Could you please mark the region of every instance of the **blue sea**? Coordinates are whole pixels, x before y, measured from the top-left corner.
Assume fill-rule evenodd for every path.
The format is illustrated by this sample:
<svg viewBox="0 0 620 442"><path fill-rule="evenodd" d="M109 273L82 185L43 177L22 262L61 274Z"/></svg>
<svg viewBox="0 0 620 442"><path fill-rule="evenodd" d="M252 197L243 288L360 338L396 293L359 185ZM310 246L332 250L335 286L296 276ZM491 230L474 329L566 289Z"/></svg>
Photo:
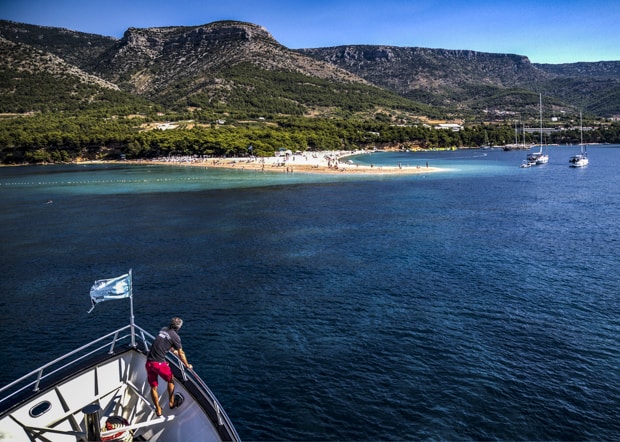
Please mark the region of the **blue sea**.
<svg viewBox="0 0 620 442"><path fill-rule="evenodd" d="M168 166L124 165L76 165L0 168L0 279L3 368L0 372L0 386L89 340L129 323L129 300L100 303L90 315L89 288L95 280L133 271L135 322L154 333L174 315L186 320L181 334L188 359L221 401L242 439L311 441L492 440L513 441L620 440L620 145L589 146L590 165L582 169L569 169L568 158L580 149L576 146L549 147L550 163L527 169L519 168L526 151L462 150L447 152L379 152L351 159L363 164L441 167L444 172L393 176L307 175Z"/></svg>

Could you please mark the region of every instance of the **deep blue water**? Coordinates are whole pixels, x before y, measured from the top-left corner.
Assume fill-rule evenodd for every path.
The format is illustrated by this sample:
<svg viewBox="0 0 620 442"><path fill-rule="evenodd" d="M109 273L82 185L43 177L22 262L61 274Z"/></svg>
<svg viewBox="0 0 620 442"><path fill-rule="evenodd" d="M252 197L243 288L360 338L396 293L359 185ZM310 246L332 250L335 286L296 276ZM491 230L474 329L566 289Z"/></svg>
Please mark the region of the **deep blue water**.
<svg viewBox="0 0 620 442"><path fill-rule="evenodd" d="M393 177L361 177L271 174L162 166L67 166L0 168L0 265L0 317L5 335L0 344L4 359L0 386L77 346L129 321L127 300L99 304L89 316L88 292L94 280L119 275L133 268L136 323L154 332L175 314L185 319L182 336L189 361L217 395L244 440L620 440L620 301L617 296L620 285L620 146L590 146L590 166L570 170L567 159L578 147L551 147L549 165L520 170L526 152L468 150L426 153L379 153L354 160L374 164L429 165L451 169L442 173Z"/></svg>

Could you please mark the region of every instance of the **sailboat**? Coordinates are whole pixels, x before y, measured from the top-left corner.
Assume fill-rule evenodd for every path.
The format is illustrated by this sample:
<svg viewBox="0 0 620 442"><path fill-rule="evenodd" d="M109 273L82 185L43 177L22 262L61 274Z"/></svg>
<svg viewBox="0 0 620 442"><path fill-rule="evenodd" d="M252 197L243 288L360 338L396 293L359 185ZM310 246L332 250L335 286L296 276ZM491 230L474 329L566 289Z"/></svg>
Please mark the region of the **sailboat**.
<svg viewBox="0 0 620 442"><path fill-rule="evenodd" d="M545 164L548 162L549 158L548 154L543 154L543 145L542 110L542 94L539 94L540 121L540 150L537 152L532 152L527 155L527 161L531 163L535 163L537 165Z"/></svg>
<svg viewBox="0 0 620 442"><path fill-rule="evenodd" d="M515 140L513 144L508 144L503 147L503 151L522 150L529 150L530 146L526 146L525 133L525 127L523 124L522 128L523 140L522 145L519 141L519 137L518 124L519 121L515 120Z"/></svg>
<svg viewBox="0 0 620 442"><path fill-rule="evenodd" d="M588 165L589 161L586 149L583 143L583 136L582 115L580 111L580 153L572 156L569 160L569 167L584 167Z"/></svg>
<svg viewBox="0 0 620 442"><path fill-rule="evenodd" d="M490 143L487 131L485 128L485 132L484 143L482 147L482 149L490 149Z"/></svg>

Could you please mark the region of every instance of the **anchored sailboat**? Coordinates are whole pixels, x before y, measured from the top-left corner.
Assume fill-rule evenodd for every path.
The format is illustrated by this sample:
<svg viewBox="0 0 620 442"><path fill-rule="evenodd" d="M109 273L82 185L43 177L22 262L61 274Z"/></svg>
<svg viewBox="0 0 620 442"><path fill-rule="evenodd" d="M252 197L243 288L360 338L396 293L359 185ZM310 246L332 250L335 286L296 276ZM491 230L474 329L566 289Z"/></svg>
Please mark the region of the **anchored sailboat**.
<svg viewBox="0 0 620 442"><path fill-rule="evenodd" d="M589 161L586 149L583 143L583 131L582 118L582 114L580 111L580 153L573 156L569 159L569 167L584 167L588 165Z"/></svg>
<svg viewBox="0 0 620 442"><path fill-rule="evenodd" d="M542 115L542 94L539 94L540 123L540 150L537 152L532 152L527 155L527 161L534 164L539 165L548 163L549 158L548 154L543 153L543 138Z"/></svg>

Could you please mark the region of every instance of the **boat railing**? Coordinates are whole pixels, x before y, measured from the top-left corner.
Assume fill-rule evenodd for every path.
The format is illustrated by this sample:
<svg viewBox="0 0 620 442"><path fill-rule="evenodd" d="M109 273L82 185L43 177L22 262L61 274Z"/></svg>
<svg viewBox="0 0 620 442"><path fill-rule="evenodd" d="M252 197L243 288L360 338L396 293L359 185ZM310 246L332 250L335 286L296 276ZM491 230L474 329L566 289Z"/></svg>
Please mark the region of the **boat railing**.
<svg viewBox="0 0 620 442"><path fill-rule="evenodd" d="M16 395L30 388L35 392L39 391L40 385L43 380L84 360L90 356L99 352L109 346L108 353L113 353L118 343L132 336L131 325L127 325L88 343L72 351L49 362L1 388L0 389L0 407L7 401ZM133 326L134 327L144 333L144 331L137 326ZM126 331L128 333L120 335Z"/></svg>

